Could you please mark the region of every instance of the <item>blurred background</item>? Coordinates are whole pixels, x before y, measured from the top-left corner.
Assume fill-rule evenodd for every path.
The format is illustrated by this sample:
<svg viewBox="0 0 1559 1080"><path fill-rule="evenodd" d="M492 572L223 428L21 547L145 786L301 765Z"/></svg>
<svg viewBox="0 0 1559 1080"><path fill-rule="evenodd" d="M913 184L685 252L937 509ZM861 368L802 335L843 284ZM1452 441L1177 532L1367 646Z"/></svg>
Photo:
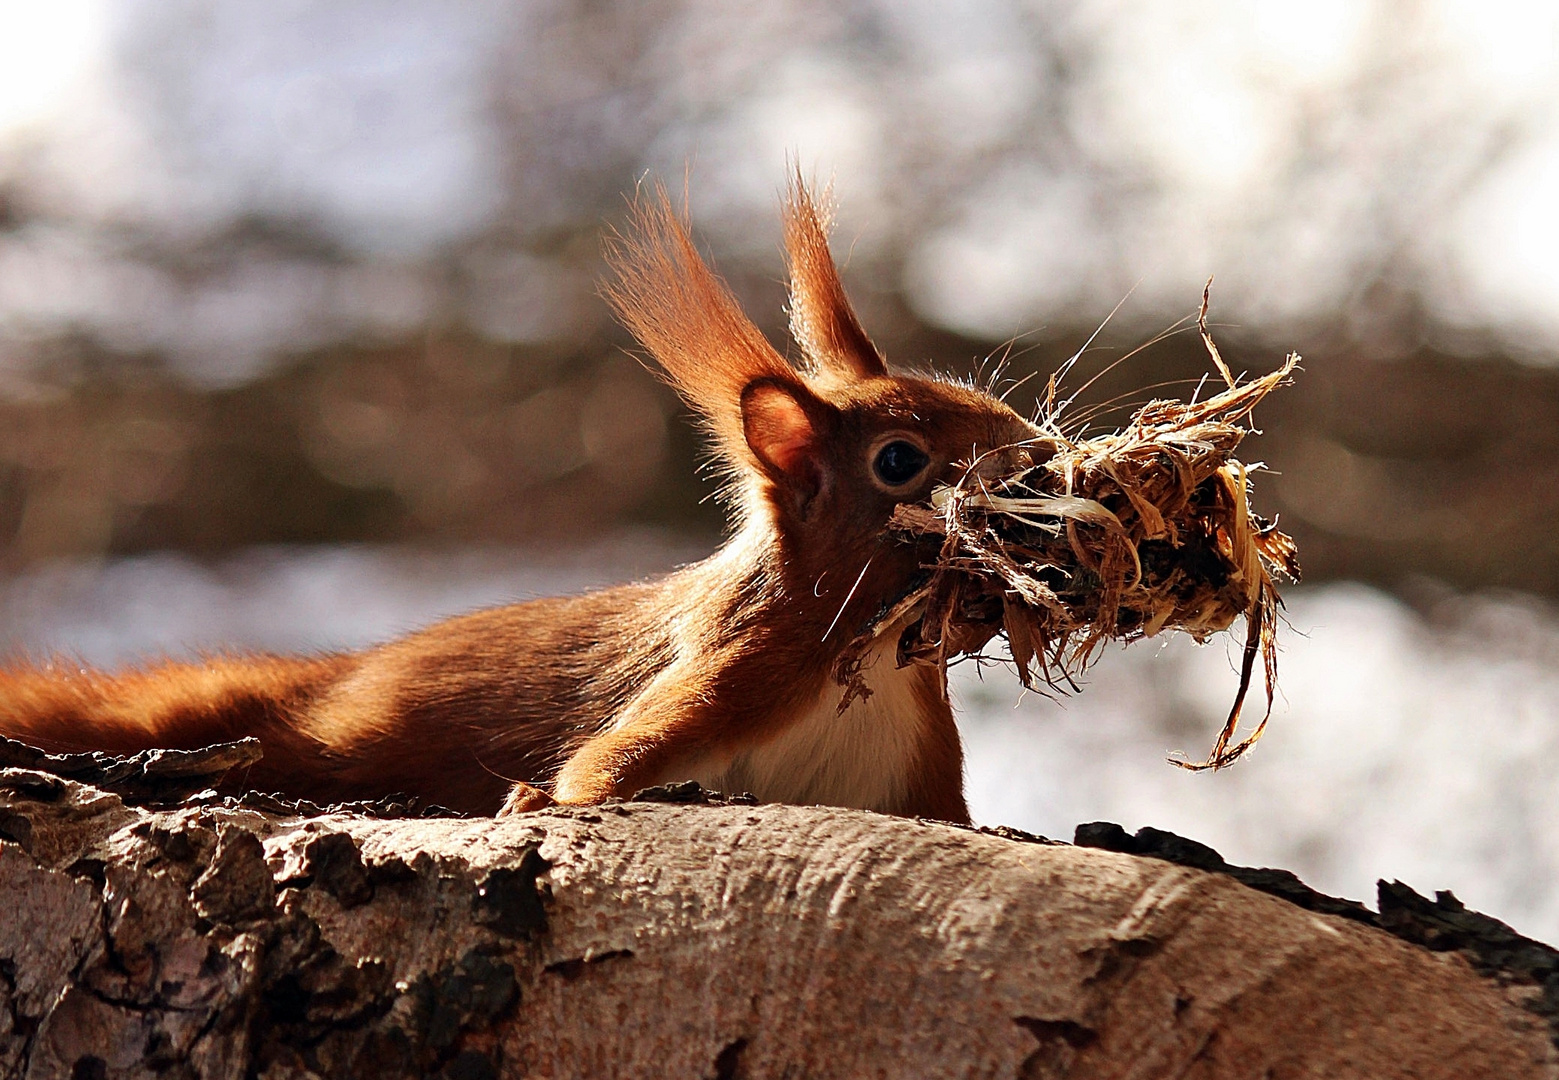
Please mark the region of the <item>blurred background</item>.
<svg viewBox="0 0 1559 1080"><path fill-rule="evenodd" d="M1003 670L958 671L976 815L1060 836L1094 817L1172 828L1216 845L1234 862L1288 866L1322 889L1370 899L1378 875L1446 889L1536 935L1559 940L1559 180L1559 6L1495 0L1210 0L1206 3L847 0L526 0L286 0L262 6L230 0L0 0L0 654L68 653L104 665L219 648L320 649L360 646L470 607L646 574L708 553L721 533L683 408L639 365L596 294L601 236L646 171L687 186L700 239L766 331L784 334L777 210L789 153L842 200L835 246L862 317L892 360L967 373L990 356L1010 356L1009 379L1051 371L1121 307L1078 364L1076 386L1192 312L1212 274L1214 328L1235 370L1265 371L1296 349L1306 371L1260 409L1258 504L1299 540L1307 584L1292 590L1272 732L1249 761L1216 776L1191 776L1162 763L1166 752L1206 753L1233 693L1232 645L1144 644L1104 656L1083 695L1059 703L1026 697ZM1194 337L1180 334L1129 357L1080 398L1106 426L1151 394L1187 393L1207 365Z"/></svg>

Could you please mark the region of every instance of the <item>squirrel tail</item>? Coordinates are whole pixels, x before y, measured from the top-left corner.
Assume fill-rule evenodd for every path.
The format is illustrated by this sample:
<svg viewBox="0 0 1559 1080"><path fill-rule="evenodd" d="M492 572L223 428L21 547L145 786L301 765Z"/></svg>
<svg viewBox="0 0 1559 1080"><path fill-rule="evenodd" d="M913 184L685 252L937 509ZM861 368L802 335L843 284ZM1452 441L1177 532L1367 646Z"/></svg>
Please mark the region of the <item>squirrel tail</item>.
<svg viewBox="0 0 1559 1080"><path fill-rule="evenodd" d="M298 659L262 656L211 658L189 663L167 662L111 674L60 661L0 668L0 734L57 754L99 749L124 755L151 748L194 749L251 735L260 738L266 755L259 768L268 773L317 763L322 748L301 730L297 720L309 701L354 664L349 655Z"/></svg>

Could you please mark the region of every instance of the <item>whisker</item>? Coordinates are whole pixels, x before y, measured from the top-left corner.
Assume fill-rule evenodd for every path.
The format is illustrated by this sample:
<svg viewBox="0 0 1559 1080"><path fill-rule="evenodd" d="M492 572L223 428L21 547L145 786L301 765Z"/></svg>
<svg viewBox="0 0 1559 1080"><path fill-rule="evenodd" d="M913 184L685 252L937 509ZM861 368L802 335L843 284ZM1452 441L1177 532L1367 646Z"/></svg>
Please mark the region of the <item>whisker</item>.
<svg viewBox="0 0 1559 1080"><path fill-rule="evenodd" d="M1108 325L1113 318L1121 309L1142 282L1140 277L1115 306L1078 350L1069 359L1064 367L1076 362L1087 350L1098 336Z"/></svg>
<svg viewBox="0 0 1559 1080"><path fill-rule="evenodd" d="M1142 399L1126 405L1117 404L1144 392L1191 384L1193 381L1189 377L1164 381L1136 388L1100 402L1092 404L1077 417L1071 419L1090 423L1104 413L1118 409L1139 407L1151 399ZM1197 380L1196 384L1199 389L1206 376L1201 380Z"/></svg>
<svg viewBox="0 0 1559 1080"><path fill-rule="evenodd" d="M1005 391L997 396L999 400L1005 403L1009 395L1039 374L1037 370L1017 380Z"/></svg>
<svg viewBox="0 0 1559 1080"><path fill-rule="evenodd" d="M1192 316L1185 316L1173 323L1167 328L1130 350L1102 369L1075 391L1062 403L1057 411L1064 411L1083 393L1099 380L1117 367L1149 348L1178 334L1188 332L1190 327L1186 325Z"/></svg>

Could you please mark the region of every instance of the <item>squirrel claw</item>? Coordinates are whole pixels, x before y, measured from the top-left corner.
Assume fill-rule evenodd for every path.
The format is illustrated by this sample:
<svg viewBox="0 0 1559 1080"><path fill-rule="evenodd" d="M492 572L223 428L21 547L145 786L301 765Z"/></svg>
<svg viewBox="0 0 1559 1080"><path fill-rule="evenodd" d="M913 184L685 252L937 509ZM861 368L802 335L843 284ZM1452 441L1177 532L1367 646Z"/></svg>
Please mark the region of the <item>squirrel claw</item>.
<svg viewBox="0 0 1559 1080"><path fill-rule="evenodd" d="M557 805L556 800L540 789L525 782L515 782L508 794L503 805L495 816L501 818L548 808Z"/></svg>

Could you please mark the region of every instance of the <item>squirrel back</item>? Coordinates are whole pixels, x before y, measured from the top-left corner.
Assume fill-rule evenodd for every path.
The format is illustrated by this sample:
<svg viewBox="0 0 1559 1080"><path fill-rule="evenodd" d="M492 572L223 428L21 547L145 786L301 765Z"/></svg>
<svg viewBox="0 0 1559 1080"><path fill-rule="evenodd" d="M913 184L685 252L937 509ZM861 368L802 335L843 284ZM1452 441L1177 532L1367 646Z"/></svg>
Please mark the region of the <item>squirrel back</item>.
<svg viewBox="0 0 1559 1080"><path fill-rule="evenodd" d="M607 255L617 275L605 295L680 395L698 412L725 472L724 493L734 516L732 537L712 557L657 579L574 597L539 600L453 618L371 650L316 658L232 657L106 675L47 666L0 670L0 733L57 748L129 751L151 746L192 747L252 733L262 739L266 756L240 783L324 802L406 793L476 813L519 812L553 803L588 804L682 778L775 801L818 802L966 822L961 748L941 668L896 664L899 627L887 627L848 692L834 674L844 647L914 584L927 551L884 530L896 505L917 502L982 459L997 467L1038 433L1002 401L969 386L928 376L892 373L862 328L844 293L827 245L828 215L797 178L785 209L792 333L802 353L794 365L773 348L698 254L686 226L660 190L636 204L629 229L610 238Z"/></svg>

